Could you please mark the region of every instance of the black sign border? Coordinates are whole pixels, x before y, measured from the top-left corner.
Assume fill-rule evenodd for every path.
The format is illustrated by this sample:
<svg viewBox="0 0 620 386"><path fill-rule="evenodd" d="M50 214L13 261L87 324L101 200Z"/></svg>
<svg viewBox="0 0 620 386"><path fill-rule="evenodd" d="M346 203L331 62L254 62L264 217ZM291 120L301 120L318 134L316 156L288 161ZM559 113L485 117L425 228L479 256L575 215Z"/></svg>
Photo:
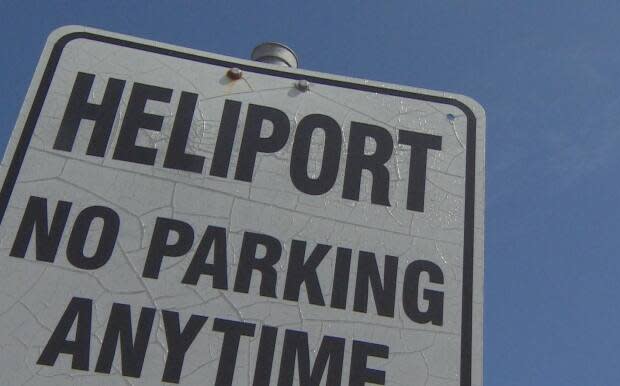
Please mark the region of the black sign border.
<svg viewBox="0 0 620 386"><path fill-rule="evenodd" d="M456 99L396 89L327 78L311 75L281 71L275 68L263 68L244 63L231 62L201 55L119 38L84 31L67 33L59 38L53 47L38 87L3 184L0 193L0 223L1 225L30 142L64 47L73 40L82 39L90 40L162 55L229 68L234 67L246 71L296 80L303 79L315 83L344 88L436 103L454 106L462 111L467 119L466 164L463 265L462 290L462 302L460 386L471 386L472 358L472 341L474 244L476 133L476 116L467 105Z"/></svg>

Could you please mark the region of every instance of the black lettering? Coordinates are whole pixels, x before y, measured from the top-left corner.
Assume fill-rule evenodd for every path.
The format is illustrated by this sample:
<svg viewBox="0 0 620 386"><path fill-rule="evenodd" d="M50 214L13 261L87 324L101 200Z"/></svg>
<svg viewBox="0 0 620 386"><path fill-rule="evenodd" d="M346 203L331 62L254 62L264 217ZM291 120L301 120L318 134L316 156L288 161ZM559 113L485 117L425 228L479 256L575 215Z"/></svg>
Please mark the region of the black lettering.
<svg viewBox="0 0 620 386"><path fill-rule="evenodd" d="M191 262L182 280L182 283L196 285L201 275L211 275L213 278L212 284L213 288L222 289L228 289L227 270L227 252L226 229L214 226L208 226L198 246ZM213 262L211 265L205 262L211 250L213 245Z"/></svg>
<svg viewBox="0 0 620 386"><path fill-rule="evenodd" d="M215 384L219 386L231 386L233 381L239 345L241 336L245 336L254 337L255 324L227 320L225 319L214 319L213 331L223 332L224 336L222 345L221 352Z"/></svg>
<svg viewBox="0 0 620 386"><path fill-rule="evenodd" d="M376 357L386 359L389 357L389 346L354 340L353 342L349 386L364 386L368 383L380 385L385 385L385 371L367 368L367 361L368 357Z"/></svg>
<svg viewBox="0 0 620 386"><path fill-rule="evenodd" d="M224 106L216 143L212 162L209 175L221 177L227 177L229 169L230 161L240 113L241 106L241 102L230 100L226 100Z"/></svg>
<svg viewBox="0 0 620 386"><path fill-rule="evenodd" d="M303 118L299 123L296 130L292 151L290 169L290 173L292 184L300 191L312 195L319 195L328 192L334 185L338 174L340 158L342 146L342 136L341 129L337 122L332 118L328 116L319 114L312 114ZM324 132L325 138L324 145L320 147L323 151L320 174L315 178L308 177L308 168L310 149L312 137L315 131L320 128Z"/></svg>
<svg viewBox="0 0 620 386"><path fill-rule="evenodd" d="M346 309L348 290L352 250L348 248L344 248L338 247L336 254L336 260L332 287L331 302L330 307L338 309Z"/></svg>
<svg viewBox="0 0 620 386"><path fill-rule="evenodd" d="M264 325L261 330L261 336L257 355L257 359L253 382L252 386L269 386L270 384L277 334L277 328Z"/></svg>
<svg viewBox="0 0 620 386"><path fill-rule="evenodd" d="M250 104L248 110L237 165L235 176L236 180L251 182L252 181L256 158L258 152L267 153L274 153L283 148L287 141L290 133L290 123L286 114L278 109L259 105ZM270 121L273 126L272 132L270 136L266 137L261 136L264 120Z"/></svg>
<svg viewBox="0 0 620 386"><path fill-rule="evenodd" d="M26 254L33 232L35 232L35 254L36 260L50 262L54 262L62 235L65 228L68 217L72 204L65 201L59 201L57 205L52 220L51 225L48 229L47 202L46 198L31 196L26 207L25 211L10 252L10 256L24 258Z"/></svg>
<svg viewBox="0 0 620 386"><path fill-rule="evenodd" d="M291 248L283 298L286 300L298 301L300 293L301 285L305 283L307 295L310 304L321 305L325 305L316 270L331 248L331 246L322 244L318 244L311 253L307 260L304 262L307 242L298 240L293 240L291 244Z"/></svg>
<svg viewBox="0 0 620 386"><path fill-rule="evenodd" d="M54 366L54 365L60 353L67 354L72 356L72 369L89 371L90 338L92 321L92 300L84 298L74 297L70 302L37 361L38 365ZM72 327L77 322L74 341L67 340Z"/></svg>
<svg viewBox="0 0 620 386"><path fill-rule="evenodd" d="M98 269L107 263L113 252L119 231L120 221L118 214L113 210L109 208L101 206L93 206L87 208L80 212L75 221L68 242L66 252L68 261L74 266L81 269L90 270ZM84 254L84 249L89 231L93 222L97 218L102 220L103 224L97 247L93 255L89 257Z"/></svg>
<svg viewBox="0 0 620 386"><path fill-rule="evenodd" d="M292 386L294 379L296 358L299 374L299 386L320 386L326 366L327 368L326 386L337 386L341 385L345 343L345 339L331 336L324 336L319 347L312 371L310 371L310 363L308 341L308 334L302 331L286 330L284 340L278 382L278 386Z"/></svg>
<svg viewBox="0 0 620 386"><path fill-rule="evenodd" d="M390 317L394 317L395 301L396 283L398 262L398 258L394 256L386 255L384 265L384 283L382 284L375 254L370 252L360 251L359 256L354 299L354 311L366 313L368 305L368 288L370 283L378 315Z"/></svg>
<svg viewBox="0 0 620 386"><path fill-rule="evenodd" d="M433 135L403 130L399 130L399 144L409 145L411 149L407 201L407 209L420 212L424 211L425 192L427 157L428 149L441 150L442 144L442 137Z"/></svg>
<svg viewBox="0 0 620 386"><path fill-rule="evenodd" d="M109 79L100 105L88 102L94 81L95 75L82 72L78 72L55 142L53 149L71 152L74 144L80 124L83 119L91 120L95 122L86 154L101 157L105 155L111 132L125 85L125 81L113 78Z"/></svg>
<svg viewBox="0 0 620 386"><path fill-rule="evenodd" d="M146 113L145 108L148 101L157 101L169 103L173 90L140 83L135 83L132 89L123 121L118 138L113 157L114 159L148 165L154 165L157 149L135 145L140 128L154 131L161 131L164 116Z"/></svg>
<svg viewBox="0 0 620 386"><path fill-rule="evenodd" d="M184 255L191 249L194 239L194 231L190 224L182 221L166 218L158 217L155 225L142 276L146 278L157 279L161 268L162 261L164 256L178 257ZM169 244L170 232L175 232L178 237L175 243Z"/></svg>
<svg viewBox="0 0 620 386"><path fill-rule="evenodd" d="M162 382L179 383L185 357L186 353L207 320L206 316L192 315L181 332L178 312L162 310L162 315L168 350L162 380Z"/></svg>
<svg viewBox="0 0 620 386"><path fill-rule="evenodd" d="M348 199L359 201L361 185L362 171L366 170L370 172L372 176L371 195L371 203L390 206L389 199L389 171L385 165L392 155L393 145L393 141L392 137L388 131L381 127L352 121L345 170L343 192L342 197ZM367 138L372 138L376 144L376 148L373 154L365 154L366 142Z"/></svg>
<svg viewBox="0 0 620 386"><path fill-rule="evenodd" d="M122 375L136 378L140 377L151 332L155 313L155 309L147 307L142 308L138 322L134 341L133 334L130 305L124 304L114 303L112 307L95 369L95 372L109 374L111 370L118 342L120 342L121 366Z"/></svg>
<svg viewBox="0 0 620 386"><path fill-rule="evenodd" d="M416 260L409 265L405 272L403 288L403 304L404 310L407 315L412 321L423 324L430 322L434 325L443 326L443 310L444 296L443 292L428 289L424 289L423 294L423 298L428 301L428 307L426 311L421 311L418 304L420 275L424 272L429 275L429 282L437 284L444 284L444 277L440 267L430 261L422 260Z"/></svg>
<svg viewBox="0 0 620 386"><path fill-rule="evenodd" d="M235 280L234 289L235 292L248 293L250 285L253 270L257 270L261 272L260 296L276 298L277 272L273 266L279 261L282 251L282 245L278 240L268 235L249 232L245 232L243 238L238 267ZM265 255L261 258L257 258L256 254L258 245L265 247Z"/></svg>
<svg viewBox="0 0 620 386"><path fill-rule="evenodd" d="M197 94L182 91L171 134L163 166L168 168L187 171L197 173L202 173L205 157L191 154L185 152L194 113L198 98Z"/></svg>

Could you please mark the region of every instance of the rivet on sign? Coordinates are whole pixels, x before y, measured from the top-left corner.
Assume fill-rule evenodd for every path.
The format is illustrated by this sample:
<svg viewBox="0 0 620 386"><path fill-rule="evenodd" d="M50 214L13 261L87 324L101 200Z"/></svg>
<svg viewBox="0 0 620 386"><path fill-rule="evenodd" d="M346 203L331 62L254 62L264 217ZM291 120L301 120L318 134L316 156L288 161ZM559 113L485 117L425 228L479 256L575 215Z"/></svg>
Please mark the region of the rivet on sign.
<svg viewBox="0 0 620 386"><path fill-rule="evenodd" d="M237 80L241 78L243 74L243 73L239 68L233 67L228 70L227 75L230 79L235 80Z"/></svg>
<svg viewBox="0 0 620 386"><path fill-rule="evenodd" d="M301 91L304 92L309 90L310 84L307 80L303 79L301 79L296 82L296 88Z"/></svg>
<svg viewBox="0 0 620 386"><path fill-rule="evenodd" d="M454 122L454 121L456 117L452 114L450 113L446 115L446 118L449 120L447 121L453 122Z"/></svg>

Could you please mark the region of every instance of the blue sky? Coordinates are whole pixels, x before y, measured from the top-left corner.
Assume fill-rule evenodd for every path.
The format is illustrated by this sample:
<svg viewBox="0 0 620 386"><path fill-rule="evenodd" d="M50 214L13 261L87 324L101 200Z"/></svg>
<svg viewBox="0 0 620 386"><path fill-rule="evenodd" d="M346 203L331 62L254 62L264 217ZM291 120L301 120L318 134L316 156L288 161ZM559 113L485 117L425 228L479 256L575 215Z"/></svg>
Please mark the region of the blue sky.
<svg viewBox="0 0 620 386"><path fill-rule="evenodd" d="M0 1L0 90L0 145L4 149L48 32L61 25L80 24L247 59L254 45L265 40L282 41L295 49L305 69L460 93L474 97L487 111L487 168L484 368L486 385L619 385L620 309L615 295L620 292L619 231L620 227L619 182L620 47L619 1L405 1L218 1L79 1Z"/></svg>

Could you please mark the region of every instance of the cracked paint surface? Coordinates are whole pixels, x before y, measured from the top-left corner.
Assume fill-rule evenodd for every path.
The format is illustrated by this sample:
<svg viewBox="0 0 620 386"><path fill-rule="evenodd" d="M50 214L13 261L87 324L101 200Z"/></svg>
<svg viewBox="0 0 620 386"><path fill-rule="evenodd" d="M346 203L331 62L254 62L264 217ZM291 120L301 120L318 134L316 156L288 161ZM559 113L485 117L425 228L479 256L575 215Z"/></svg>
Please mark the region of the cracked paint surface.
<svg viewBox="0 0 620 386"><path fill-rule="evenodd" d="M372 358L368 366L386 371L386 385L429 386L460 386L464 209L467 131L465 114L454 106L312 83L308 92L297 91L292 79L244 71L243 79L233 82L226 77L226 68L78 38L64 48L0 229L0 367L0 385L150 385L160 383L167 350L161 315L157 314L140 379L120 376L118 354L111 375L93 372L112 302L131 304L135 321L142 307L180 311L182 327L192 313L210 317L186 355L180 385L213 385L223 336L210 328L215 317L257 323L257 336L241 339L233 384L251 385L262 324L308 332L312 359L324 334L346 338L344 385L354 338L389 345L389 359ZM180 283L197 245L185 256L164 258L159 280L145 279L141 275L156 217L176 218L193 225L197 239L210 224L228 229L228 282L234 281L243 231L260 232L277 237L284 245L278 266L277 293L282 295L291 239L353 248L352 272L356 272L356 252L361 250L400 257L395 318L378 316L371 300L368 314L308 304L303 285L299 303L258 296L259 277L253 277L249 294L212 289L210 276L203 276L196 286ZM225 99L232 99L243 103L229 174L234 174L244 120L249 103L275 107L285 112L291 120L291 134L285 147L276 153L258 155L252 183L223 178L166 169L161 167L181 90L199 94L186 152L206 157L205 170L210 166ZM23 260L8 256L29 196L47 197L49 203L61 200L74 202L68 224L72 224L79 210L96 204L110 207L120 215L121 229L112 258L104 267L90 272L72 267L64 256L68 235L63 236L55 264L35 261L31 247ZM399 129L442 136L442 151L428 151L425 212L413 212L405 208L410 149L397 144L387 166L390 172L390 207L370 204L370 178L363 176L360 202L341 198L348 131L352 120L384 127L396 138ZM294 128L301 118L316 112L333 117L343 129L344 146L336 185L326 194L311 197L296 190L288 177ZM85 155L93 124L83 120L72 153L52 149L77 71L96 74L91 100L100 102L108 77L128 79L105 158ZM175 89L170 104L150 101L145 110L165 117L161 132L141 130L135 144L158 149L155 166L139 165L111 158L132 81ZM76 296L94 299L90 372L71 370L70 357L61 354L54 367L40 366L35 363L68 302ZM445 285L422 284L444 292L444 325L414 324L402 311L402 276L409 262L423 258L440 266L445 276ZM474 257L472 385L482 385L482 311L484 172L484 116L481 108L465 99L477 115L476 184ZM39 68L1 166L6 173L41 72ZM323 297L329 303L335 254L329 254L318 270ZM321 167L321 136L311 142L309 175L316 177ZM277 382L283 331L279 331L271 383ZM353 278L349 288L347 305L353 304ZM96 237L90 237L86 249L96 247ZM48 42L40 67L51 49Z"/></svg>

